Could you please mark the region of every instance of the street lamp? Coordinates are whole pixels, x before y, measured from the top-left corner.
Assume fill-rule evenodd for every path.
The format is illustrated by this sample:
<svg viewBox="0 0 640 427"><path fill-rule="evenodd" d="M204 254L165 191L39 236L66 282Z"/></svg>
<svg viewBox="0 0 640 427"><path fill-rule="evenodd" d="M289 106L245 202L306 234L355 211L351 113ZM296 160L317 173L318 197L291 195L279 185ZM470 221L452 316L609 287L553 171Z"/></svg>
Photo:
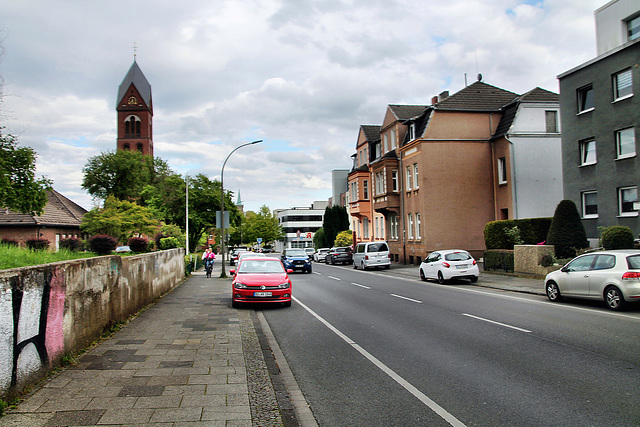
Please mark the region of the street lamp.
<svg viewBox="0 0 640 427"><path fill-rule="evenodd" d="M239 146L232 150L226 158L223 164L221 171L221 236L221 264L222 266L220 278L226 278L225 265L225 240L224 242L225 235L224 228L225 224L224 217L224 189L223 180L224 168L229 158L234 152L243 147L250 145L256 144L262 142L262 140L257 140L255 141L246 143Z"/></svg>

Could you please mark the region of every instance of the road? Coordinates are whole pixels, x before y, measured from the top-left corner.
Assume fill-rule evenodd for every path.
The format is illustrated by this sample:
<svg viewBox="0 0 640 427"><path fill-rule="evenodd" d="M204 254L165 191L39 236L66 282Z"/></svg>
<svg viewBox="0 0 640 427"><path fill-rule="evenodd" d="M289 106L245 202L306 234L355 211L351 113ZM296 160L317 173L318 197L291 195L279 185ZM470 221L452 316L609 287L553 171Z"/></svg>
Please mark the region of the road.
<svg viewBox="0 0 640 427"><path fill-rule="evenodd" d="M640 309L615 314L593 303L553 304L544 297L491 290L463 284L442 285L394 275L392 271L367 272L315 263L313 274L293 274L295 303L288 309L264 307L263 312L320 426L415 426L419 425L564 426L640 426Z"/></svg>

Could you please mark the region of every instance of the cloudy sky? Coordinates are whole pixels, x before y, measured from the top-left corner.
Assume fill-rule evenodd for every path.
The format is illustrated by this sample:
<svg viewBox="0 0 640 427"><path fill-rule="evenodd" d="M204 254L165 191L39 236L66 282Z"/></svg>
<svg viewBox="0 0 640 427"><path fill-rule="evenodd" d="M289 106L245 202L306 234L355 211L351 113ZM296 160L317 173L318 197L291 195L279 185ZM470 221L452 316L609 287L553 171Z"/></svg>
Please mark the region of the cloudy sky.
<svg viewBox="0 0 640 427"><path fill-rule="evenodd" d="M116 97L118 87L133 61L136 44L136 60L152 87L154 111L154 154L168 162L175 172L193 175L201 172L219 180L223 159L239 144L261 138L265 142L238 150L225 165L225 188L241 194L246 209L255 210L265 204L272 209L309 205L315 200L327 200L331 195L331 170L350 169L360 124L381 124L388 104L429 104L431 97L447 89L453 94L481 73L486 83L521 94L537 86L558 92L557 75L595 57L594 10L605 4L606 0L205 0L121 0L97 1L5 0L0 6L0 76L4 79L0 123L38 153L37 172L54 180L54 188L89 210L95 203L81 187L83 167L89 158L116 148Z"/></svg>

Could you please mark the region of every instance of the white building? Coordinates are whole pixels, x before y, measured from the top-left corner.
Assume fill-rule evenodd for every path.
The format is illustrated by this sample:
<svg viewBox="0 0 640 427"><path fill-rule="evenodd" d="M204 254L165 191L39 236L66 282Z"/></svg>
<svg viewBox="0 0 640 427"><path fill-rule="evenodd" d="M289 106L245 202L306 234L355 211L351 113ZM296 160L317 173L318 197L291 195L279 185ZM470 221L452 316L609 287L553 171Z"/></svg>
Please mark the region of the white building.
<svg viewBox="0 0 640 427"><path fill-rule="evenodd" d="M285 235L284 241L276 241L276 251L280 252L285 249L313 247L313 239L315 232L323 226L323 221L325 210L328 206L328 201L314 201L310 207L296 207L288 209L280 209L273 211L284 231Z"/></svg>

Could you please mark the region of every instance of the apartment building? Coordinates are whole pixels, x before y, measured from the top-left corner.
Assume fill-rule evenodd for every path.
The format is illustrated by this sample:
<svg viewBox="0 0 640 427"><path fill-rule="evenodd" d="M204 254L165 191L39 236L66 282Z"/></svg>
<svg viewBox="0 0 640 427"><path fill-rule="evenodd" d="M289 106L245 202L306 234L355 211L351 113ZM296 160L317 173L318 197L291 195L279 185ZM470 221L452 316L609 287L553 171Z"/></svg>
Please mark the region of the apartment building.
<svg viewBox="0 0 640 427"><path fill-rule="evenodd" d="M562 133L563 181L564 198L573 200L579 208L590 244L596 245L599 238L598 227L618 225L630 227L636 236L640 233L638 186L640 182L640 161L637 156L637 143L640 126L640 100L636 94L640 92L640 4L634 0L616 0L608 3L595 11L597 50L596 57L558 76L560 84L560 98Z"/></svg>

